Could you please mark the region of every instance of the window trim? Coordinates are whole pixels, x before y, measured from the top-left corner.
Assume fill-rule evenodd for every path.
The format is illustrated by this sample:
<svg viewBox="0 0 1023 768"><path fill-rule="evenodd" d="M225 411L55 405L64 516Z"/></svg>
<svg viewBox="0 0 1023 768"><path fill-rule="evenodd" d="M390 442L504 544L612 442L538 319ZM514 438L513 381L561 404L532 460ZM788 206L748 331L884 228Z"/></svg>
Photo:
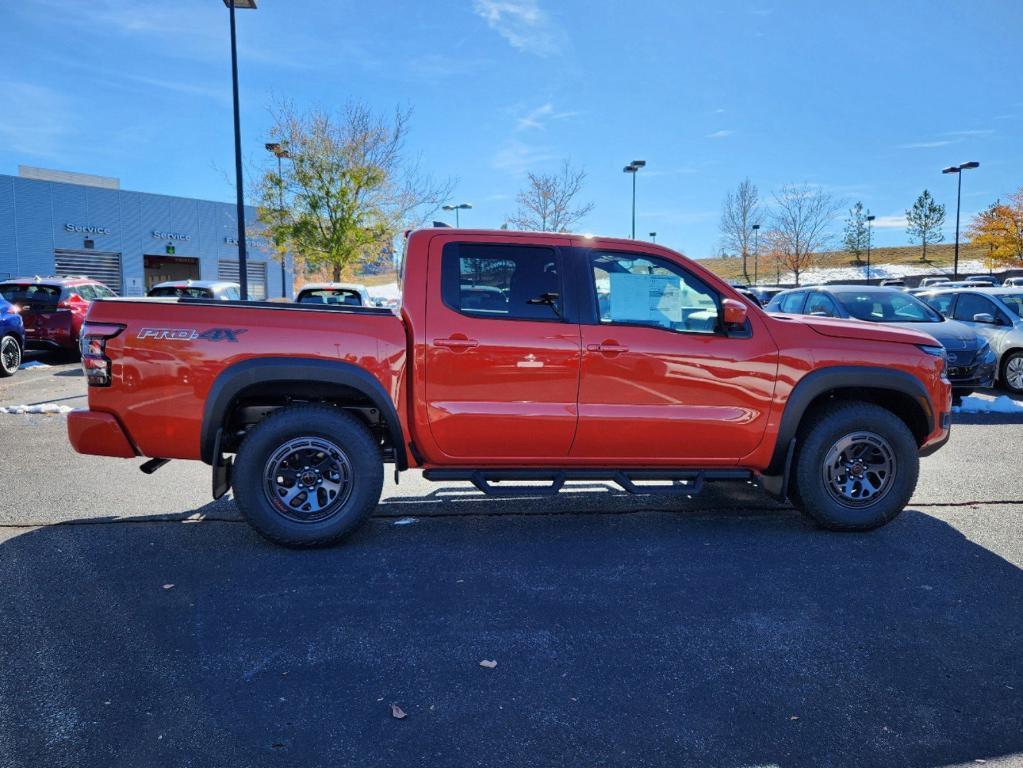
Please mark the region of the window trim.
<svg viewBox="0 0 1023 768"><path fill-rule="evenodd" d="M477 320L488 320L506 322L532 322L566 324L577 322L573 312L569 311L572 302L566 293L565 267L567 260L559 247L543 244L524 244L511 241L492 242L468 241L448 241L441 248L440 283L441 303L449 310L461 316ZM559 303L560 317L552 310L551 318L529 317L468 312L450 302L449 292L446 288L445 265L449 256L458 261L458 273L460 277L461 245L501 248L526 249L542 249L553 253L558 274L559 290Z"/></svg>
<svg viewBox="0 0 1023 768"><path fill-rule="evenodd" d="M638 251L592 248L585 252L583 259L586 290L589 294L587 302L588 312L586 319L580 318L580 324L593 325L604 328L616 327L627 327L642 328L665 332L676 335L704 337L747 338L752 337L752 329L748 317L744 330L729 332L722 326L722 294L714 287L681 265L662 256L639 250ZM713 331L708 332L681 330L639 322L601 322L599 304L594 273L595 260L596 254L608 254L630 259L642 258L656 264L666 264L684 273L704 287L713 295L717 313L717 319Z"/></svg>

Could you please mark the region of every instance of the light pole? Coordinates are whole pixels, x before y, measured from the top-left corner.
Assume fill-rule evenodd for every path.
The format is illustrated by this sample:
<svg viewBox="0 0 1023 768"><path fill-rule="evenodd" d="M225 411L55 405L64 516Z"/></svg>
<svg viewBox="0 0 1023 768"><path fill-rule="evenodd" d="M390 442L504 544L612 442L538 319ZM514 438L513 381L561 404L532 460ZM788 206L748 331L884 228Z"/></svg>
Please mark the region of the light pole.
<svg viewBox="0 0 1023 768"><path fill-rule="evenodd" d="M656 239L657 233L656 231L652 231L648 233L652 243L656 243Z"/></svg>
<svg viewBox="0 0 1023 768"><path fill-rule="evenodd" d="M281 218L281 222L283 225L284 213L284 188L282 172L282 158L290 158L290 153L279 143L265 143L265 148L276 156L278 168L279 198L279 214ZM284 252L281 253L281 284L282 298L287 298L286 283L286 268L285 266L286 256Z"/></svg>
<svg viewBox="0 0 1023 768"><path fill-rule="evenodd" d="M635 240L636 199L636 175L638 171L646 165L646 161L642 160L634 160L623 168L623 172L627 173L632 175L632 210L631 239Z"/></svg>
<svg viewBox="0 0 1023 768"><path fill-rule="evenodd" d="M759 285L758 270L758 258L759 254L758 237L759 230L761 225L759 223L751 225L754 235L754 285Z"/></svg>
<svg viewBox="0 0 1023 768"><path fill-rule="evenodd" d="M870 278L871 256L872 225L872 221L877 217L868 213L868 214L865 218L867 222L868 232L867 255L867 262L866 279L869 283Z"/></svg>
<svg viewBox="0 0 1023 768"><path fill-rule="evenodd" d="M957 197L956 220L954 261L953 280L958 280L959 246L960 214L961 187L962 171L979 167L979 162L975 161L969 161L956 166L951 166L942 170L943 175L953 173L957 175Z"/></svg>
<svg viewBox="0 0 1023 768"><path fill-rule="evenodd" d="M442 210L449 211L454 211L456 216L456 228L460 227L459 211L471 209L472 205L468 203L461 203L456 205L446 204L442 206Z"/></svg>
<svg viewBox="0 0 1023 768"><path fill-rule="evenodd" d="M248 300L247 259L247 251L245 233L244 196L241 147L237 58L235 8L256 10L256 0L223 0L224 4L229 8L233 99L235 156L238 245L240 294L242 300Z"/></svg>

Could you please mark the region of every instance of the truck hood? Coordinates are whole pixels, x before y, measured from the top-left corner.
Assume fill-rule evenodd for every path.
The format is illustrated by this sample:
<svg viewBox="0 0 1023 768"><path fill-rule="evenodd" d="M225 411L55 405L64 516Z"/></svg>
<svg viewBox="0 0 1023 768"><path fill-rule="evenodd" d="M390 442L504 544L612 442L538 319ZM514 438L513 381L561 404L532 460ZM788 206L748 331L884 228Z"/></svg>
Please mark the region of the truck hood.
<svg viewBox="0 0 1023 768"><path fill-rule="evenodd" d="M832 337L918 345L935 345L935 338L927 333L893 324L882 324L863 321L809 316L776 315L776 319L782 319L801 322L820 335ZM944 325L942 323L926 324L932 326Z"/></svg>

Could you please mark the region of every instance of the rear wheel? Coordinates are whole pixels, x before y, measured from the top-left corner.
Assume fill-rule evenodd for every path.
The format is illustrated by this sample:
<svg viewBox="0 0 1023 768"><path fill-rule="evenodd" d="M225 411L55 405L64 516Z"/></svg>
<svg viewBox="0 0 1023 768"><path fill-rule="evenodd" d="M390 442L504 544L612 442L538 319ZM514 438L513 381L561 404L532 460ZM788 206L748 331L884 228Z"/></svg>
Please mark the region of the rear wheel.
<svg viewBox="0 0 1023 768"><path fill-rule="evenodd" d="M6 335L0 341L0 377L7 377L11 376L19 369L22 359L22 350L17 338L12 335Z"/></svg>
<svg viewBox="0 0 1023 768"><path fill-rule="evenodd" d="M232 481L236 501L247 521L263 536L279 544L298 547L327 545L338 541L361 525L376 507L382 489L383 467L380 449L370 432L360 421L334 407L321 405L302 405L277 410L253 428L246 437L237 454Z"/></svg>
<svg viewBox="0 0 1023 768"><path fill-rule="evenodd" d="M1017 351L1005 356L1002 363L1002 372L1001 381L1003 386L1009 391L1015 394L1023 394L1023 352Z"/></svg>
<svg viewBox="0 0 1023 768"><path fill-rule="evenodd" d="M794 467L792 498L798 508L823 527L835 530L867 530L883 525L896 517L909 501L916 486L919 467L918 445L906 424L892 412L873 404L857 402L838 404L817 413L812 426L806 430L797 449Z"/></svg>

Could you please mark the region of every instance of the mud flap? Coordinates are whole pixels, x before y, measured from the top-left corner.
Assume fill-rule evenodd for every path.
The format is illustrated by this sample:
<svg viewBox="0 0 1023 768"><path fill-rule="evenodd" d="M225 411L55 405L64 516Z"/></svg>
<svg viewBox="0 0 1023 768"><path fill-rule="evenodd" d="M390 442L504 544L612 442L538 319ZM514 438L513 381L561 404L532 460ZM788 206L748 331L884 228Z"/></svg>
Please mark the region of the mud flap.
<svg viewBox="0 0 1023 768"><path fill-rule="evenodd" d="M231 486L231 472L233 465L233 458L224 458L221 451L222 429L218 429L215 436L212 463L212 494L214 501L225 495Z"/></svg>
<svg viewBox="0 0 1023 768"><path fill-rule="evenodd" d="M789 444L787 450L783 470L781 475L764 475L762 478L762 486L768 495L781 502L787 501L790 472L796 442L793 438Z"/></svg>

